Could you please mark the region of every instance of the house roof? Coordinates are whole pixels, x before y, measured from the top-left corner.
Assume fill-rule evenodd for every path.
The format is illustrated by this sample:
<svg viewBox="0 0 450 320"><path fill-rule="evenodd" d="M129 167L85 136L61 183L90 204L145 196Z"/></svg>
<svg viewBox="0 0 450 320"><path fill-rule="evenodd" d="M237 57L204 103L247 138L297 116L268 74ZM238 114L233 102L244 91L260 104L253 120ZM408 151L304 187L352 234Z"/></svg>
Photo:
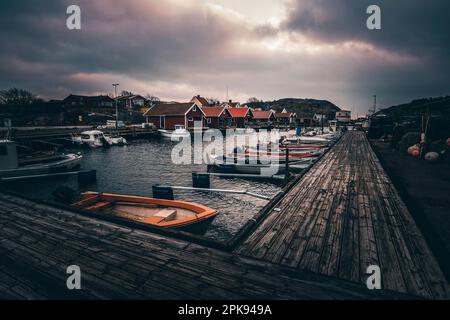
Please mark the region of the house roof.
<svg viewBox="0 0 450 320"><path fill-rule="evenodd" d="M235 108L231 108L227 109L230 114L232 117L233 118L245 118L249 112L251 110L247 107L239 107Z"/></svg>
<svg viewBox="0 0 450 320"><path fill-rule="evenodd" d="M285 112L287 113L275 113L275 117L278 118L289 118L295 115L295 113Z"/></svg>
<svg viewBox="0 0 450 320"><path fill-rule="evenodd" d="M225 108L226 107L203 107L202 109L206 117L220 117L223 112L224 112Z"/></svg>
<svg viewBox="0 0 450 320"><path fill-rule="evenodd" d="M162 116L181 115L183 116L187 114L194 105L197 105L194 103L190 102L188 103L161 103L157 104L148 110L144 115L147 116ZM200 111L204 114L203 110L199 107L197 106Z"/></svg>
<svg viewBox="0 0 450 320"><path fill-rule="evenodd" d="M253 118L258 120L259 119L269 119L273 114L273 112L271 111L253 111Z"/></svg>
<svg viewBox="0 0 450 320"><path fill-rule="evenodd" d="M137 98L144 99L145 101L145 98L143 96L139 95L127 95L125 96L121 96L117 97L117 100L129 100L129 99L131 100Z"/></svg>
<svg viewBox="0 0 450 320"><path fill-rule="evenodd" d="M226 101L228 102L224 102L220 105L225 106L229 106L231 108L236 108L241 107L240 103L238 102Z"/></svg>
<svg viewBox="0 0 450 320"><path fill-rule="evenodd" d="M157 104L148 110L145 115L148 116L153 116L174 115L185 115L194 104L190 102L191 103L179 103Z"/></svg>
<svg viewBox="0 0 450 320"><path fill-rule="evenodd" d="M75 95L71 94L62 101L72 100L76 100L82 102L82 101L87 102L99 101L104 100L114 101L115 100L110 97L105 95L91 96Z"/></svg>
<svg viewBox="0 0 450 320"><path fill-rule="evenodd" d="M195 96L194 96L191 101L194 101L192 100L197 99L202 106L209 106L210 104L207 100L207 99L199 95Z"/></svg>

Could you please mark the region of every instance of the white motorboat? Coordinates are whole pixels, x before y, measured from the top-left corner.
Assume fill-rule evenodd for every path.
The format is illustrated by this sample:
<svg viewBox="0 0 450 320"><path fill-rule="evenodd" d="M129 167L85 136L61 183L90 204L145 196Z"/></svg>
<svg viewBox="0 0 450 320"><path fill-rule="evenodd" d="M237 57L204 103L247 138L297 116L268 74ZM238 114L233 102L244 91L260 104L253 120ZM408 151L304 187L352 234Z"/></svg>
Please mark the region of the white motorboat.
<svg viewBox="0 0 450 320"><path fill-rule="evenodd" d="M127 140L124 138L115 134L110 135L106 135L106 133L104 136L107 142L112 146L123 146L128 144Z"/></svg>
<svg viewBox="0 0 450 320"><path fill-rule="evenodd" d="M325 152L326 148L289 148L288 146L289 152L289 158L296 157L300 155L320 156ZM269 155L279 154L281 158L286 153L286 146L281 146L278 150L265 146L258 147L248 147L247 151L250 153L258 153L264 155Z"/></svg>
<svg viewBox="0 0 450 320"><path fill-rule="evenodd" d="M307 144L314 144L321 143L323 144L332 142L331 141L331 140L324 137L316 136L296 136L292 137L289 137L284 140L290 142L288 143Z"/></svg>
<svg viewBox="0 0 450 320"><path fill-rule="evenodd" d="M285 173L286 166L285 161L276 161L276 159L264 158L244 158L227 157L223 158L223 157L212 156L213 164L215 167L222 171L235 171L246 174L267 175L281 174ZM295 172L301 171L307 168L313 164L316 158L306 158L293 161L289 161L289 170Z"/></svg>
<svg viewBox="0 0 450 320"><path fill-rule="evenodd" d="M107 147L111 145L107 138L105 136L103 132L99 130L93 130L89 131L86 131L81 133L81 135L77 135L72 137L72 142L77 145L90 147L92 148Z"/></svg>
<svg viewBox="0 0 450 320"><path fill-rule="evenodd" d="M264 164L253 164L231 163L223 162L223 163L214 164L218 169L228 171L235 171L247 174L265 175L284 174L286 166L282 163ZM303 170L307 168L312 165L313 161L299 161L295 162L289 163L289 170L294 172L298 172Z"/></svg>
<svg viewBox="0 0 450 320"><path fill-rule="evenodd" d="M31 176L52 173L56 173L70 171L77 169L80 165L82 158L81 154L65 154L53 155L48 157L44 157L34 160L30 158L23 161L19 161L16 143L8 140L2 140L0 143L0 178L17 177Z"/></svg>
<svg viewBox="0 0 450 320"><path fill-rule="evenodd" d="M169 130L159 129L158 131L163 138L171 139L175 139L182 138L190 137L190 132L187 130L186 129L184 125L175 125L175 130Z"/></svg>

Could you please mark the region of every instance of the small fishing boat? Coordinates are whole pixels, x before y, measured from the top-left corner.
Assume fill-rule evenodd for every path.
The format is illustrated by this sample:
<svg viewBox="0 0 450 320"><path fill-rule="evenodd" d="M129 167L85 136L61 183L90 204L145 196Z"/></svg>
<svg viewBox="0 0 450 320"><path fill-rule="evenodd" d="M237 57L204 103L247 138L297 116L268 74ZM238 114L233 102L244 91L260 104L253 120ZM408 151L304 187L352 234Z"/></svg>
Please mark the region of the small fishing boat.
<svg viewBox="0 0 450 320"><path fill-rule="evenodd" d="M211 156L213 166L222 171L235 171L248 174L267 175L281 174L285 173L286 164L285 159L275 159L267 157L250 157L243 155L237 155L236 157L232 156L225 157ZM313 164L316 159L317 158L311 157L310 158L296 159L295 160L289 159L289 170L295 172L301 171Z"/></svg>
<svg viewBox="0 0 450 320"><path fill-rule="evenodd" d="M174 139L190 137L190 132L187 130L186 129L184 125L175 125L175 130L169 130L159 129L158 131L163 138L171 139L173 138Z"/></svg>
<svg viewBox="0 0 450 320"><path fill-rule="evenodd" d="M35 159L31 157L26 157L19 160L16 143L8 140L2 140L0 143L0 178L20 177L41 175L45 174L72 171L79 168L82 157L80 154L58 154L48 155L47 157L41 156Z"/></svg>
<svg viewBox="0 0 450 320"><path fill-rule="evenodd" d="M286 148L281 149L277 150L265 149L258 149L250 147L246 149L246 154L254 156L258 155L261 156L277 156L277 155L281 158L286 156ZM326 149L289 149L289 158L302 158L307 157L318 156L322 154Z"/></svg>
<svg viewBox="0 0 450 320"><path fill-rule="evenodd" d="M86 131L81 133L81 135L76 135L72 136L72 142L78 146L82 146L94 148L104 147L108 147L111 145L108 141L103 132L99 130L92 130L90 131Z"/></svg>
<svg viewBox="0 0 450 320"><path fill-rule="evenodd" d="M247 174L251 174L265 176L272 176L276 174L284 174L286 170L286 166L280 163L278 164L273 163L271 164L234 163L226 162L215 164L215 167L222 171L229 172L234 171ZM300 172L313 164L312 159L307 161L297 161L289 163L289 170L292 172Z"/></svg>
<svg viewBox="0 0 450 320"><path fill-rule="evenodd" d="M81 198L76 203L72 204L73 207L96 213L115 216L161 228L167 228L180 230L198 234L203 234L219 212L213 209L199 204L188 202L172 200L158 199L146 197L112 194L92 192L87 192L82 194Z"/></svg>
<svg viewBox="0 0 450 320"><path fill-rule="evenodd" d="M105 134L104 136L107 142L112 146L123 146L128 144L128 143L126 139L116 134L107 135Z"/></svg>
<svg viewBox="0 0 450 320"><path fill-rule="evenodd" d="M324 137L316 136L296 136L292 137L289 137L285 140L291 143L293 142L299 144L310 144L325 143L323 144L329 143L332 141L331 140Z"/></svg>

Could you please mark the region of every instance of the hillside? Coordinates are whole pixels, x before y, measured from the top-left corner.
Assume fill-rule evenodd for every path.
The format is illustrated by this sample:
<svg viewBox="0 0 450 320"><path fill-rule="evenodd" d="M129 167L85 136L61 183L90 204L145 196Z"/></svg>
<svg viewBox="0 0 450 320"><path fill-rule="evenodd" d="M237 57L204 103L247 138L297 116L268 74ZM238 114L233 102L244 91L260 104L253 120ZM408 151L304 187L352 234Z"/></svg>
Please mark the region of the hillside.
<svg viewBox="0 0 450 320"><path fill-rule="evenodd" d="M375 114L384 114L398 120L401 117L410 117L423 115L428 114L435 116L441 116L445 118L450 118L450 96L444 96L446 97L428 98L414 100L408 103L403 104L394 106L379 111Z"/></svg>
<svg viewBox="0 0 450 320"><path fill-rule="evenodd" d="M284 108L289 112L293 112L299 115L310 115L311 117L316 113L321 113L332 114L334 118L335 112L340 110L340 108L330 102L326 100L307 99L290 98L286 98L278 100L271 101L252 103L246 104L251 107L261 108L266 109L272 109L280 113Z"/></svg>

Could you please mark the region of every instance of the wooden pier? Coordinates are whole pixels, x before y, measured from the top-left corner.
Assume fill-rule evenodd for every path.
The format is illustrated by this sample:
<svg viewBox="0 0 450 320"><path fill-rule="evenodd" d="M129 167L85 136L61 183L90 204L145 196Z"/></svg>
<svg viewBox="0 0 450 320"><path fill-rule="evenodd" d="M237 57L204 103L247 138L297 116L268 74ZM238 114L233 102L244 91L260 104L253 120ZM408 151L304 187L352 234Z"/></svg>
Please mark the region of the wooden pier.
<svg viewBox="0 0 450 320"><path fill-rule="evenodd" d="M257 225L236 242L237 246L222 250L167 234L134 228L47 204L0 192L0 298L44 299L48 298L69 299L122 299L127 298L180 299L384 299L417 297L428 298L446 298L446 284L437 264L402 201L378 162L362 132L349 132L290 189ZM381 267L383 290L368 290L365 284L365 269L373 263ZM66 286L66 267L77 264L81 269L81 290L68 290Z"/></svg>
<svg viewBox="0 0 450 320"><path fill-rule="evenodd" d="M364 133L352 131L346 134L321 160L317 162L285 196L235 251L236 253L277 264L358 283L365 283L367 278L366 271L369 266L378 265L381 269L382 287L393 291L404 292L428 298L446 298L446 281L438 265L406 207L376 157Z"/></svg>

